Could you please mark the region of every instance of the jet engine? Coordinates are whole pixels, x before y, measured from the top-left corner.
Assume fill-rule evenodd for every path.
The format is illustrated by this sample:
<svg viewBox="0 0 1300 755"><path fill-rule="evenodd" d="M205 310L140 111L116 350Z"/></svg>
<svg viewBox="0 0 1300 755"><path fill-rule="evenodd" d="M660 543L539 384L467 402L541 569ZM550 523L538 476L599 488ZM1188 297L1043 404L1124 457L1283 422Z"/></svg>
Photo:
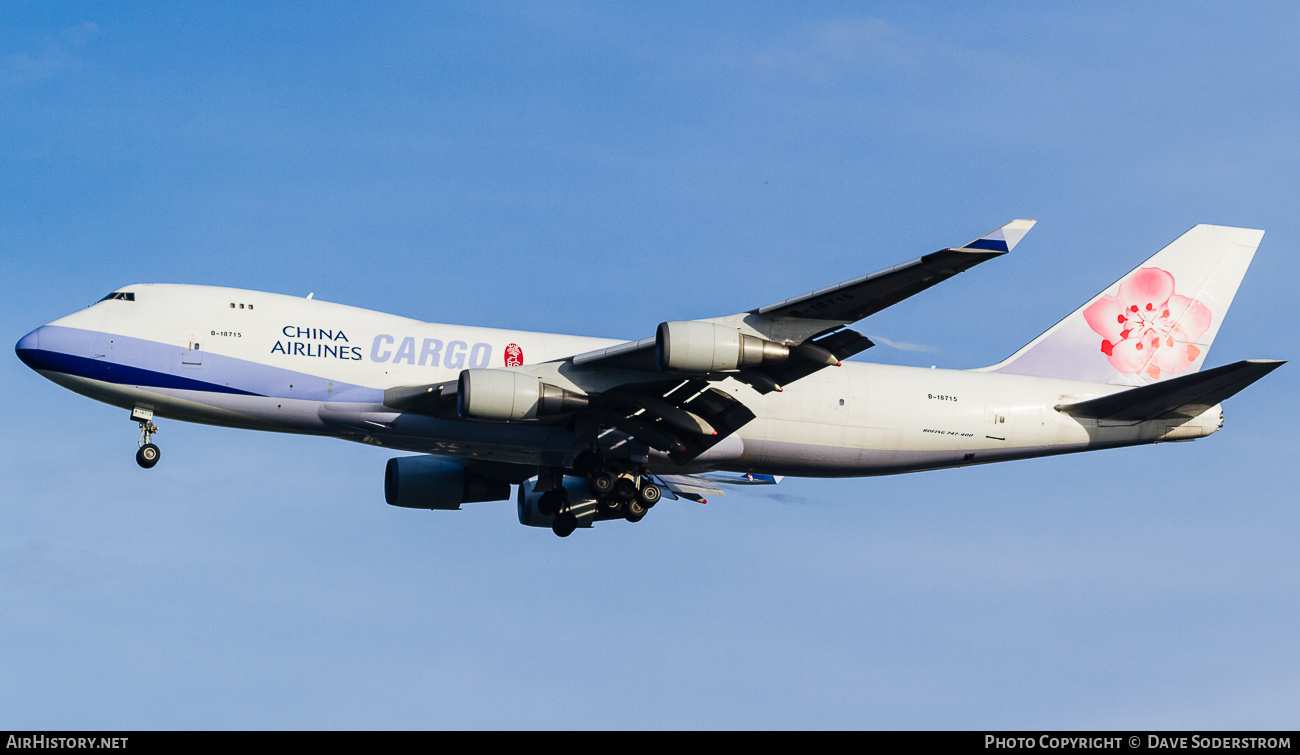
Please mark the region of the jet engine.
<svg viewBox="0 0 1300 755"><path fill-rule="evenodd" d="M790 356L788 347L754 336L743 334L734 328L712 323L693 321L661 322L656 332L656 357L659 370L701 374L705 373L733 371L743 368L783 362Z"/></svg>
<svg viewBox="0 0 1300 755"><path fill-rule="evenodd" d="M491 421L513 421L569 413L585 408L588 402L587 396L542 382L538 377L507 370L491 369L465 369L460 374L457 392L457 408L461 418Z"/></svg>
<svg viewBox="0 0 1300 755"><path fill-rule="evenodd" d="M433 456L394 457L388 461L385 476L385 497L388 504L408 508L441 509L458 510L461 503L508 500L511 485L470 472L457 460Z"/></svg>

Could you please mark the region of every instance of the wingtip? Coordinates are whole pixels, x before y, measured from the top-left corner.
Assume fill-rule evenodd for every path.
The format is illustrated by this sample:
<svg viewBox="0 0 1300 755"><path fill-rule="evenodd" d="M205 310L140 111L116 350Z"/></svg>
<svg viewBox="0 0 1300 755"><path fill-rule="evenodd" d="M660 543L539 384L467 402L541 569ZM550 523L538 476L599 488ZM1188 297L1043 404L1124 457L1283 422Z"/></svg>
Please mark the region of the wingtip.
<svg viewBox="0 0 1300 755"><path fill-rule="evenodd" d="M991 232L966 245L962 248L1005 253L1012 250L1037 222L1036 220L1022 219L1017 219L1003 225Z"/></svg>

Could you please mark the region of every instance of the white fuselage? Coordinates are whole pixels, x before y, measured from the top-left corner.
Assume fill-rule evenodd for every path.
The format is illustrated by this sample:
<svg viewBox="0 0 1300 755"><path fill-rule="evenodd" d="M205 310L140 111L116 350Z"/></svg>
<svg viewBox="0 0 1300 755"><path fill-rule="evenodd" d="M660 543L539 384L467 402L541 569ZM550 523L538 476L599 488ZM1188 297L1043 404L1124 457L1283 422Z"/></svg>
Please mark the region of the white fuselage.
<svg viewBox="0 0 1300 755"><path fill-rule="evenodd" d="M616 340L429 323L327 302L252 291L201 286L144 284L122 288L135 300L109 299L36 330L18 345L23 358L52 380L96 399L127 408L145 407L161 417L251 429L330 435L406 450L538 465L544 451L572 448L572 434L553 424L473 422L398 412L383 405L383 390L454 380L465 368L502 368L521 360L525 369L561 387L590 391L620 380L618 372L577 374L563 368L568 356L622 343ZM1078 419L1056 411L1054 407L1116 392L1119 386L988 372L928 369L848 362L821 370L766 396L731 378L715 384L747 405L757 417L691 464L690 470L717 469L780 475L849 476L897 473L1208 435L1221 425L1217 405L1190 419L1121 423ZM654 455L651 469L680 469L664 456Z"/></svg>

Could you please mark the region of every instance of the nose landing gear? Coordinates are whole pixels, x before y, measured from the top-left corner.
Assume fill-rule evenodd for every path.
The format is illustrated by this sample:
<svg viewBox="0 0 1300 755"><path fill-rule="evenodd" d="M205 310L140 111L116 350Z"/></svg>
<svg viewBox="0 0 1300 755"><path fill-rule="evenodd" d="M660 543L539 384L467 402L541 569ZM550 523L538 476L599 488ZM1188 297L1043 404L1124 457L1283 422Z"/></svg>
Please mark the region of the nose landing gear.
<svg viewBox="0 0 1300 755"><path fill-rule="evenodd" d="M160 458L160 448L151 442L153 434L157 433L159 429L152 421L153 411L136 408L132 412L131 418L139 424L141 431L140 438L138 442L139 448L136 455L136 462L141 468L149 469L156 465Z"/></svg>
<svg viewBox="0 0 1300 755"><path fill-rule="evenodd" d="M146 469L151 468L157 463L160 457L160 449L152 443L148 443L141 446L137 452L136 457L136 461L139 466Z"/></svg>

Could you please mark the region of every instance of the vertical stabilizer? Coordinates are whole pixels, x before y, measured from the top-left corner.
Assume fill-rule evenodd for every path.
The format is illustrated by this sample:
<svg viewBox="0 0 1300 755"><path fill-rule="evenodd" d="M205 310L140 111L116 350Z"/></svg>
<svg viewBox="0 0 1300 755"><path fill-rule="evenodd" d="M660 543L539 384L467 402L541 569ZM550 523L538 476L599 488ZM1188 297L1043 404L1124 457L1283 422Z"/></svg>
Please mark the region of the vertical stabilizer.
<svg viewBox="0 0 1300 755"><path fill-rule="evenodd" d="M990 371L1126 385L1142 385L1199 371L1264 233L1258 230L1209 225L1197 225L1003 362L984 369Z"/></svg>

